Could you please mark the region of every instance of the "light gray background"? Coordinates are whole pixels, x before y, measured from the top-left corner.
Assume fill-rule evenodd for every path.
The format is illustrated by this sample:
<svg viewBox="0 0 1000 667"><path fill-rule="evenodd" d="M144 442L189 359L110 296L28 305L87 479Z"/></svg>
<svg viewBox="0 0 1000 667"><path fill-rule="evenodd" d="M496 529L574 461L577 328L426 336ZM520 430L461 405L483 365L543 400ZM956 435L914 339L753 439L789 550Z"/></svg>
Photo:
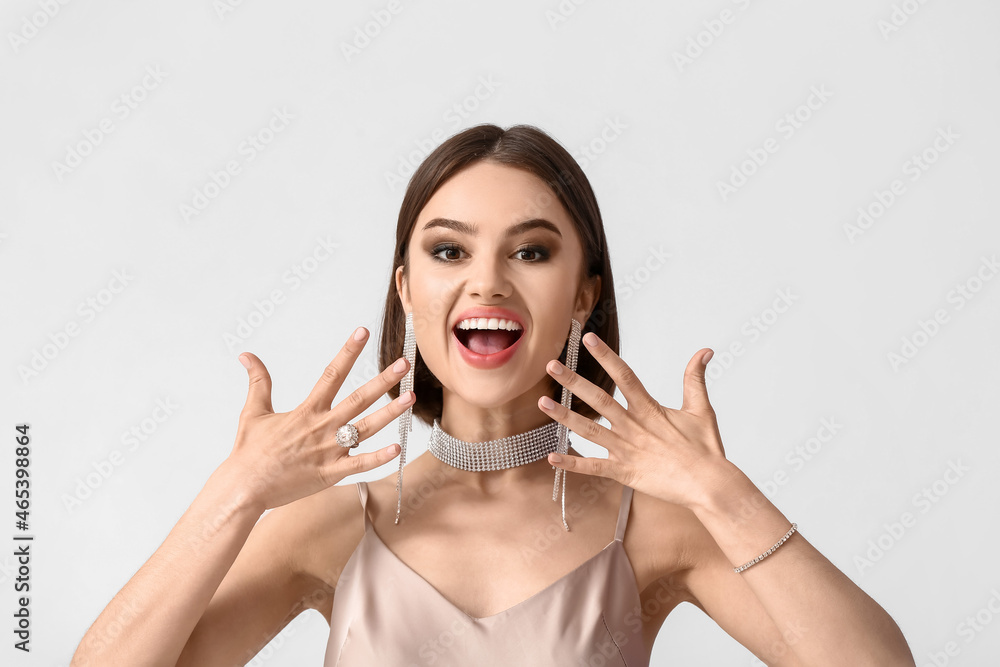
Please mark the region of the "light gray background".
<svg viewBox="0 0 1000 667"><path fill-rule="evenodd" d="M921 666L954 641L953 665L982 665L1000 652L999 592L994 511L998 503L996 414L1000 284L989 265L1000 252L996 197L1000 5L986 0L798 2L775 0L651 3L511 2L500 4L399 0L399 10L357 54L342 51L388 3L241 2L68 2L13 1L3 8L0 263L3 371L0 398L4 433L0 540L13 545L13 426L32 425L33 653L14 652L8 631L0 654L9 664L66 665L87 626L156 548L230 449L248 383L238 352L259 354L273 375L275 409L298 405L355 326L376 330L388 280L394 226L404 188L386 181L404 159L420 160L439 140L475 123L534 124L551 133L581 161L602 205L621 302L623 355L662 403L679 408L684 365L702 345L715 349L710 390L728 454L823 553L884 606L901 626ZM684 605L669 616L652 654L655 665L753 665L755 658L694 607ZM296 620L253 664L319 665L328 625L312 611ZM771 137L779 147L737 192L723 199L717 185ZM845 230L897 178L905 188L879 219L851 239ZM241 169L196 217L180 213L232 159ZM237 346L224 340L276 289L285 299ZM275 109L293 116L251 162L239 147L267 127ZM1 547L0 604L8 627L14 607L12 547ZM84 151L104 118L112 127L73 170L59 169L70 150ZM926 150L936 161L914 181L907 162ZM894 368L905 338L918 344L916 355ZM700 39L703 51L681 67L675 57ZM351 383L372 375L372 344ZM857 561L881 542L885 554L866 567ZM790 138L781 119L797 112L803 120ZM311 271L298 286L284 278L297 265ZM928 336L920 328L940 310L946 319ZM132 427L147 431L131 449L121 438ZM158 401L176 406L162 423L153 420ZM369 450L395 441L389 428L365 446ZM427 430L411 439L410 459L423 451ZM944 153L932 148L940 130L953 136ZM78 307L90 298L102 303L94 318ZM903 531L889 529L907 511L915 519ZM794 463L796 448L812 446L809 461ZM337 249L315 261L320 239ZM48 358L27 377L35 352ZM394 462L363 478L392 474ZM772 310L782 291L792 305ZM135 101L126 117L121 95ZM58 340L75 323L78 335Z"/></svg>

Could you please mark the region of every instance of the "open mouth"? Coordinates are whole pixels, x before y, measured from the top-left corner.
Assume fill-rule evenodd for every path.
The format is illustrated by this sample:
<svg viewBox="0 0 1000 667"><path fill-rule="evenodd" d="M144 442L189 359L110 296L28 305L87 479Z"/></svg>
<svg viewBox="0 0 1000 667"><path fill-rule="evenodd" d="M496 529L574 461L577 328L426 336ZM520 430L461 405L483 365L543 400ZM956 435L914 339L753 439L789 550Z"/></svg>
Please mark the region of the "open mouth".
<svg viewBox="0 0 1000 667"><path fill-rule="evenodd" d="M454 334L461 345L475 354L487 356L499 353L511 347L520 339L524 332L520 324L514 321L500 318L467 318L457 323L454 329Z"/></svg>

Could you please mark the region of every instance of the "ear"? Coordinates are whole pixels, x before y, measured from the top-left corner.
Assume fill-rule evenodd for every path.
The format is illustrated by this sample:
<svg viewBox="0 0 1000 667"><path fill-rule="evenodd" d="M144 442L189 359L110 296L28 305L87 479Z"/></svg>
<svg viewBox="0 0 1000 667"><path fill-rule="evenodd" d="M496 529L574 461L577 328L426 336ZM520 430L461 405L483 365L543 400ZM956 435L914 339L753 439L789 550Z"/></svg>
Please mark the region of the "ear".
<svg viewBox="0 0 1000 667"><path fill-rule="evenodd" d="M597 303L601 290L601 278L598 274L583 281L578 296L574 314L574 318L578 320L582 325L585 325Z"/></svg>
<svg viewBox="0 0 1000 667"><path fill-rule="evenodd" d="M397 267L394 278L397 294L403 307L404 312L410 312L411 310L407 280L405 276L404 268L402 265Z"/></svg>

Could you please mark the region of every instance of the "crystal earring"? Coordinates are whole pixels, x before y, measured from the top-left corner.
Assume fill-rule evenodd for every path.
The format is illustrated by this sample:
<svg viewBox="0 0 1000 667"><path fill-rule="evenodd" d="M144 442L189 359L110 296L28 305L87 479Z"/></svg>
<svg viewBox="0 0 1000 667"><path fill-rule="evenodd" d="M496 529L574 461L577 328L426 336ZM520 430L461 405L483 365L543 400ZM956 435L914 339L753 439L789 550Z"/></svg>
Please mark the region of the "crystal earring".
<svg viewBox="0 0 1000 667"><path fill-rule="evenodd" d="M565 366L571 371L576 371L579 347L582 331L581 323L574 318L571 322L571 328L567 343ZM565 478L566 470L552 466L556 471L552 498L555 502L561 483L562 489L562 519L565 531L570 530L566 520L565 503ZM566 454L568 450L568 430L565 425L559 424L557 432L557 444L556 451L561 454ZM569 410L572 402L572 393L567 387L562 386L561 405Z"/></svg>
<svg viewBox="0 0 1000 667"><path fill-rule="evenodd" d="M416 351L416 343L413 322L413 312L408 312L405 319L405 332L403 346L403 355L409 363L409 370L400 382L399 394L402 395L413 389ZM405 462L408 434L412 429L412 405L398 417L398 439L400 447L399 466L397 477L397 509L395 523L398 524L400 519L403 469Z"/></svg>

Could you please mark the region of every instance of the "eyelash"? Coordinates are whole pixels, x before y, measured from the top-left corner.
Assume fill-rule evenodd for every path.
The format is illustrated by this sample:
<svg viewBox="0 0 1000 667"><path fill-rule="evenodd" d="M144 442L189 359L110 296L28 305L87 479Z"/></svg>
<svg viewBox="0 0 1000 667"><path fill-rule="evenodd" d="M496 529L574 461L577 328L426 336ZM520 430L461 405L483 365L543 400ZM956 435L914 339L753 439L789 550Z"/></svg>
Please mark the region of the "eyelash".
<svg viewBox="0 0 1000 667"><path fill-rule="evenodd" d="M445 243L434 246L430 253L434 260L450 264L458 259L447 259L437 256L441 253L447 251L455 251L464 252L460 245L453 243ZM529 263L533 263L543 261L548 259L550 255L549 250L541 246L523 246L515 251L515 255L525 252L530 252L535 253L537 259L529 260L521 260Z"/></svg>

